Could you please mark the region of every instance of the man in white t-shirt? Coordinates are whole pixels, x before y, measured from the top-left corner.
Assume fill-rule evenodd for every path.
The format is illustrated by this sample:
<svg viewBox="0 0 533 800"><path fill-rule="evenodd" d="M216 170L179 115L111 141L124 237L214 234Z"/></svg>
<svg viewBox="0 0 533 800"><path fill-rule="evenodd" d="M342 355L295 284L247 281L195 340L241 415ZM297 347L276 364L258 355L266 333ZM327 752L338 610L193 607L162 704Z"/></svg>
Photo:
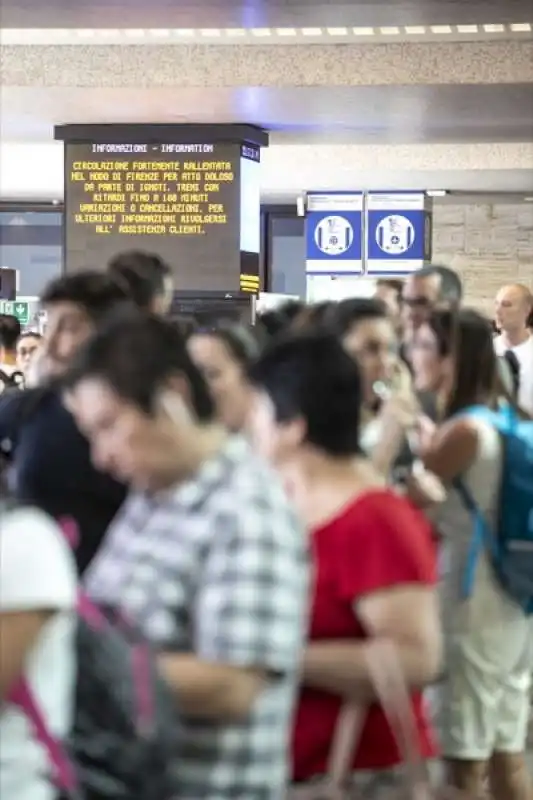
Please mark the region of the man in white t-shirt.
<svg viewBox="0 0 533 800"><path fill-rule="evenodd" d="M520 365L518 403L528 414L533 414L533 336L527 325L528 319L533 307L533 295L527 287L519 284L514 284L503 287L496 296L495 320L500 333L494 340L496 352L501 357L509 350L514 353Z"/></svg>
<svg viewBox="0 0 533 800"><path fill-rule="evenodd" d="M47 754L35 738L30 723L19 708L9 703L9 690L20 676L24 675L37 701L50 732L60 740L69 733L73 711L76 667L75 648L77 576L75 563L69 547L56 525L41 512L29 507L6 511L0 507L0 799L5 800L55 800L57 792L49 780L50 768Z"/></svg>

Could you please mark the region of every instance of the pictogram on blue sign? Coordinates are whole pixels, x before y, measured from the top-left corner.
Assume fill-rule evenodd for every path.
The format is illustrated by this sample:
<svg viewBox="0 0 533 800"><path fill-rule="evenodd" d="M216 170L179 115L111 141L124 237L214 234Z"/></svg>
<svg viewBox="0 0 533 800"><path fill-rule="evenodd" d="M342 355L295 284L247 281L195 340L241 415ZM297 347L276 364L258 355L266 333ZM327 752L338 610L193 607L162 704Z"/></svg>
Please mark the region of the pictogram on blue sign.
<svg viewBox="0 0 533 800"><path fill-rule="evenodd" d="M306 235L306 270L308 274L321 275L338 275L361 274L363 270L363 241L362 236L363 194L350 192L345 193L309 194L307 198Z"/></svg>
<svg viewBox="0 0 533 800"><path fill-rule="evenodd" d="M377 193L370 192L366 199L366 273L371 276L382 275L405 275L419 268L431 259L431 201L422 192L401 192Z"/></svg>

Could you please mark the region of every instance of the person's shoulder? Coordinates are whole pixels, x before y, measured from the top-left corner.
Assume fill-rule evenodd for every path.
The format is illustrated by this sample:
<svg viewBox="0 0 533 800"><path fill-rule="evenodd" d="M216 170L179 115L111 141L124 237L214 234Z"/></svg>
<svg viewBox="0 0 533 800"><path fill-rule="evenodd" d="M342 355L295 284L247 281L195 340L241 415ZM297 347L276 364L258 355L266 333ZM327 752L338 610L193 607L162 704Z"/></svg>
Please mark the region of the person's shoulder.
<svg viewBox="0 0 533 800"><path fill-rule="evenodd" d="M493 344L495 352L499 356L503 356L505 352L508 348L506 347L500 334L497 334L493 339Z"/></svg>
<svg viewBox="0 0 533 800"><path fill-rule="evenodd" d="M426 537L431 529L424 514L409 499L392 489L383 487L368 491L361 495L351 508L349 523L352 528L356 526L360 529L364 537L371 537L375 539L381 535L389 539L394 538L398 540L408 537L419 536Z"/></svg>
<svg viewBox="0 0 533 800"><path fill-rule="evenodd" d="M48 601L52 606L69 607L74 604L77 585L77 577L74 559L70 547L58 525L42 511L32 507L14 507L3 512L0 524L0 608L23 608L34 601L38 605L44 607Z"/></svg>

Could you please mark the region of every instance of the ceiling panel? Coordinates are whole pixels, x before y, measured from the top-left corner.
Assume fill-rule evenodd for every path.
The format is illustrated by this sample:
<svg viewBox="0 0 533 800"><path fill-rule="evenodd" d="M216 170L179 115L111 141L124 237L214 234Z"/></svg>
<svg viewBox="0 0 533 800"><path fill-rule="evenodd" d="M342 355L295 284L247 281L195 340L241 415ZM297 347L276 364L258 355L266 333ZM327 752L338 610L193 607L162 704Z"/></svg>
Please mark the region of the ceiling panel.
<svg viewBox="0 0 533 800"><path fill-rule="evenodd" d="M164 27L242 27L371 26L418 24L518 23L531 21L532 9L530 0L393 0L204 0L197 2L191 0L115 0L6 0L2 0L1 26L5 28L52 28L75 27L81 28Z"/></svg>
<svg viewBox="0 0 533 800"><path fill-rule="evenodd" d="M226 89L182 89L168 88L136 89L9 87L1 90L0 99L2 110L0 132L2 139L45 141L51 139L53 124L112 122L248 122L270 129L275 139L295 142L330 141L361 143L452 143L509 142L530 141L533 137L533 84L516 84L507 86L485 85L404 86L314 88L287 88L253 87Z"/></svg>

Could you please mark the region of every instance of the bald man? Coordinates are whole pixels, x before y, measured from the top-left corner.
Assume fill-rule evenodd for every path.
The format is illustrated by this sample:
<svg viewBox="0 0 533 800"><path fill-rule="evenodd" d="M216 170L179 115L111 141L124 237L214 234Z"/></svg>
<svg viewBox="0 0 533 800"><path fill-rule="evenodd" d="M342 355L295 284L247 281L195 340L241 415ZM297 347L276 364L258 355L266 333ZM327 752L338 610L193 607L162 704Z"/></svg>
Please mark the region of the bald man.
<svg viewBox="0 0 533 800"><path fill-rule="evenodd" d="M501 334L495 338L495 348L498 355L502 355L509 350L514 353L520 366L518 400L520 407L533 416L533 335L528 327L528 322L533 306L533 295L527 287L519 284L511 284L502 288L498 293L495 304L495 317L496 325Z"/></svg>

